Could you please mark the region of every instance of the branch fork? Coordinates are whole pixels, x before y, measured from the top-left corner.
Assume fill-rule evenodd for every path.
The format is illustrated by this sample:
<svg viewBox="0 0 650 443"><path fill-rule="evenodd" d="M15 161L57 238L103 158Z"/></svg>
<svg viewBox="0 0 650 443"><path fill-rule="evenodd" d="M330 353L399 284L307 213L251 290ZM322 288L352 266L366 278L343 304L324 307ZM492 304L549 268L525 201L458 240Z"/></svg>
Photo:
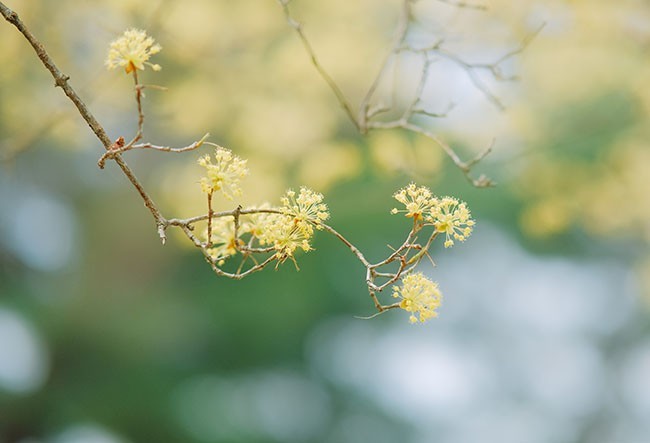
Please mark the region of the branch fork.
<svg viewBox="0 0 650 443"><path fill-rule="evenodd" d="M473 178L471 173L474 166L492 151L492 145L472 160L462 161L454 149L444 142L436 135L422 127L411 122L413 115L422 115L434 118L445 117L454 105L450 105L446 111L440 114L429 112L422 108L422 94L427 81L430 66L435 61L432 57L446 58L464 69L472 82L498 110L505 110L505 105L490 90L477 75L476 71L483 70L488 71L496 81L510 81L516 78L503 75L501 64L523 51L541 30L543 25L522 41L519 47L506 53L492 63L470 63L443 48L444 39L440 38L427 47L417 48L406 41L410 25L414 18L413 4L416 0L402 0L400 16L391 48L360 104L356 116L351 104L333 79L320 62L304 31L302 24L294 18L289 9L290 0L277 0L281 7L288 25L295 30L317 72L329 86L352 123L361 135L365 135L371 130L401 128L427 137L442 149L473 186L480 188L494 186L495 182L482 174L477 178ZM379 85L384 78L392 61L403 52L409 52L423 56L423 66L415 97L399 118L391 121L375 121L377 116L395 109L393 105L378 104L372 105ZM455 7L479 10L487 9L484 5L455 0L437 0Z"/></svg>

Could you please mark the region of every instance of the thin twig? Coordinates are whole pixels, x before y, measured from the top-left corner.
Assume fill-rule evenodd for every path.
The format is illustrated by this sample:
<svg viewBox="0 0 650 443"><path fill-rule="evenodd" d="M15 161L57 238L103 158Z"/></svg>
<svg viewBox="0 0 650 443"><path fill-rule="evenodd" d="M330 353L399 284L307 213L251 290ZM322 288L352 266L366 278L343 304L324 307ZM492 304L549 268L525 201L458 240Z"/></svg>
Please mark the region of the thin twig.
<svg viewBox="0 0 650 443"><path fill-rule="evenodd" d="M356 128L359 129L359 124L355 117L354 113L350 104L345 96L337 84L332 78L319 61L309 41L303 31L302 24L294 19L291 15L289 9L289 0L277 0L283 10L287 22L297 33L305 49L309 55L314 66L333 92L342 107Z"/></svg>
<svg viewBox="0 0 650 443"><path fill-rule="evenodd" d="M482 188L494 186L495 182L481 174L478 178L471 177L471 167L491 152L492 145L473 159L468 162L463 162L453 149L435 134L415 124L402 120L397 120L390 122L371 122L369 126L375 129L388 129L401 128L423 135L436 143L447 155L461 171L469 182L476 187Z"/></svg>
<svg viewBox="0 0 650 443"><path fill-rule="evenodd" d="M429 55L434 53L451 60L463 67L474 84L498 109L506 109L501 102L482 81L475 71L481 69L488 69L497 79L501 74L499 64L518 53L529 43L532 37L523 41L519 48L504 55L494 64L471 64L459 57L442 49L443 38L423 48L414 48L405 42L413 15L412 4L413 0L402 0L400 14L393 43L378 72L363 98L355 118L350 104L336 83L320 64L312 47L304 32L301 24L293 18L289 10L289 0L277 0L283 10L287 22L298 34L316 70L334 92L339 102L352 122L362 135L373 129L387 129L400 128L423 135L438 145L462 172L469 183L477 187L488 187L496 184L482 174L477 178L470 177L471 168L491 151L491 147L469 162L463 162L455 150L433 133L411 122L411 117L416 114L432 117L444 117L446 113L433 113L421 108L422 95L428 79L430 67L433 62ZM378 87L392 61L405 51L421 54L424 58L423 67L414 97L399 119L387 122L373 121L371 119L382 113L389 112L393 107L381 104L371 105ZM451 0L446 3L461 7L480 9L479 7L460 1ZM448 111L454 106L450 105Z"/></svg>
<svg viewBox="0 0 650 443"><path fill-rule="evenodd" d="M212 196L214 195L210 191L207 195L208 216L207 223L207 247L211 247L212 245L212 222L213 216L212 218L213 213L212 208Z"/></svg>
<svg viewBox="0 0 650 443"><path fill-rule="evenodd" d="M500 77L494 72L498 72L496 65L488 64L474 64L467 62L460 57L450 52L440 49L436 49L435 53L440 56L446 58L462 67L473 84L479 91L481 91L490 102L501 111L505 111L506 107L502 102L488 87L478 75L476 71L479 70L489 70L495 78Z"/></svg>
<svg viewBox="0 0 650 443"><path fill-rule="evenodd" d="M400 307L400 303L394 303L396 304L386 305L381 305L377 306L378 312L372 315L368 316L354 316L354 318L362 320L369 320L374 318L386 312L386 311Z"/></svg>
<svg viewBox="0 0 650 443"><path fill-rule="evenodd" d="M475 87L483 93L490 102L500 110L505 110L505 106L497 96L492 92L478 75L476 71L488 71L496 81L509 81L516 80L516 76L505 76L501 69L501 65L508 60L524 51L545 26L544 22L534 31L526 36L517 47L507 52L493 62L489 63L474 63L468 62L457 55L445 50L439 45L435 45L427 50L451 61L462 67Z"/></svg>
<svg viewBox="0 0 650 443"><path fill-rule="evenodd" d="M408 31L408 26L412 15L411 0L403 0L394 39L389 51L381 65L380 69L375 77L361 102L359 109L359 115L358 119L361 133L366 133L368 128L367 123L370 116L370 104L388 66L390 61L398 50L403 44Z"/></svg>
<svg viewBox="0 0 650 443"><path fill-rule="evenodd" d="M344 237L330 226L323 223L317 224L324 230L328 232L336 237L345 244L366 268L370 268L372 266L360 250L351 243Z"/></svg>
<svg viewBox="0 0 650 443"><path fill-rule="evenodd" d="M209 219L208 215L200 215L184 219L176 219L176 218L167 220L167 226L192 226L193 224ZM278 209L264 208L251 208L239 210L239 213L243 215L262 213L281 214L283 213ZM212 214L212 218L217 218L229 216L233 217L235 215L236 209L228 211L214 212Z"/></svg>
<svg viewBox="0 0 650 443"><path fill-rule="evenodd" d="M143 134L144 119L144 115L142 107L142 99L143 95L142 91L143 87L139 84L137 72L138 70L134 68L132 72L133 72L135 95L137 105L138 119L138 128L136 133L134 137L126 146L131 146L142 138Z"/></svg>
<svg viewBox="0 0 650 443"><path fill-rule="evenodd" d="M161 151L165 152L180 153L191 151L199 148L205 144L216 145L205 141L211 135L207 132L202 138L198 140L187 146L179 148L175 148L164 146L160 146L149 143L144 143L132 145L130 149L149 149Z"/></svg>
<svg viewBox="0 0 650 443"><path fill-rule="evenodd" d="M6 20L16 27L28 41L35 51L38 57L51 74L55 81L55 86L60 87L76 107L80 114L103 145L106 150L110 149L113 144L103 128L68 82L70 77L62 73L42 45L20 19L16 13L0 2L0 12ZM114 160L135 188L154 218L161 240L164 244L166 240L164 229L166 221L133 172L120 156L116 155Z"/></svg>

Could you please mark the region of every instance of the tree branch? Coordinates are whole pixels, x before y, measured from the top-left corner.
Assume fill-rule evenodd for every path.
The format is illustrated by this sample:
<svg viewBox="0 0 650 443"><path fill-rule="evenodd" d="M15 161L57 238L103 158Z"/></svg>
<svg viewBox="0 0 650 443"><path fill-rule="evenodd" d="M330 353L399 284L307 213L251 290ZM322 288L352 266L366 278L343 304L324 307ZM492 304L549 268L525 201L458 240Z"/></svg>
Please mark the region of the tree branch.
<svg viewBox="0 0 650 443"><path fill-rule="evenodd" d="M303 31L302 24L294 19L291 15L289 9L290 0L277 0L283 10L287 22L297 33L305 49L309 55L313 64L318 72L328 85L335 95L340 104L356 128L359 129L359 124L355 117L350 104L345 96L336 83L320 63L309 41Z"/></svg>
<svg viewBox="0 0 650 443"><path fill-rule="evenodd" d="M107 151L99 160L98 165L102 169L107 159L114 160L131 183L136 189L156 222L158 233L163 243L166 239L166 229L171 226L179 227L186 236L202 253L216 275L239 280L264 268L272 262L279 264L290 258L295 263L292 249L287 253L284 244L279 246L261 235L256 237L245 227L248 220L240 220L241 216L265 213L290 217L292 233L297 232L299 219L305 221L303 213L298 219L296 214L288 213L286 208L255 208L243 209L240 205L230 211L212 212L212 193L208 195L208 214L182 219L165 219L120 154L132 149L152 149L157 151L178 153L194 150L205 144L219 146L206 141L208 134L197 141L183 148L174 148L145 143L136 144L143 136L144 115L141 102L143 85L139 84L137 72L133 70L138 117L138 128L135 136L128 144L122 135L112 142L103 128L68 82L69 78L60 71L43 46L27 28L15 13L0 2L0 13L19 30L32 46L41 62L50 72L55 81L55 86L60 87L76 107L82 117ZM431 223L414 222L402 245L382 260L374 264L370 263L359 249L332 227L323 223L319 216L305 220L319 230L323 230L337 238L350 250L366 269L366 282L369 293L379 313L402 306L398 303L383 305L376 295L412 271L426 254L438 232L434 229L424 246L417 243L417 234L425 227L433 227ZM288 11L289 0L278 0L284 10L287 20L299 35L316 68L332 89L350 118L362 133L368 128L399 127L426 135L440 145L461 169L467 174L471 166L482 158L489 150L470 162L462 163L452 149L431 134L407 121L414 113L431 114L418 108L431 61L427 56L415 97L399 121L386 123L368 122L370 113L369 104L388 60L370 87L362 106L363 126L356 120L349 104L336 84L319 63L309 42L306 38L299 23L293 20ZM218 237L213 219L221 217L232 217L234 225L232 238L218 244L227 252L214 252L212 234ZM402 20L393 51L404 41L410 17L410 0L404 0ZM236 272L227 272L220 267L225 259L239 253L243 258ZM203 242L194 232L195 225L207 220L207 241ZM243 271L244 265L250 256L254 264ZM251 236L246 243L240 236ZM310 245L302 243L302 248L308 250ZM263 254L258 261L253 254ZM314 234L309 225L309 237ZM387 267L387 271L379 271Z"/></svg>
<svg viewBox="0 0 650 443"><path fill-rule="evenodd" d="M7 21L16 27L32 46L43 65L48 69L55 81L55 86L60 87L69 99L73 102L80 114L103 145L106 150L110 150L113 144L103 128L68 82L70 77L62 73L42 45L24 24L16 13L0 2L0 12ZM164 228L166 221L133 172L119 155L114 156L115 161L139 194L154 218L158 229L158 233L163 243L166 239Z"/></svg>
<svg viewBox="0 0 650 443"><path fill-rule="evenodd" d="M503 110L504 106L482 81L475 70L489 70L496 79L505 79L501 73L499 64L522 51L538 32L523 41L519 48L507 53L492 64L472 64L453 54L442 49L443 40L440 39L433 44L423 48L415 48L405 43L413 16L412 4L415 0L402 0L399 19L391 48L361 102L356 117L352 111L352 107L336 83L320 64L312 47L304 32L301 24L293 18L288 7L290 0L277 0L283 9L286 20L299 36L316 70L329 86L350 119L361 134L365 134L370 130L399 128L423 135L437 144L461 171L465 177L474 187L494 187L495 183L484 175L473 178L470 170L492 150L492 145L470 161L462 161L455 150L433 133L411 122L412 116L416 114L432 117L443 117L454 105L449 105L447 111L440 113L430 112L422 108L422 95L428 79L430 66L434 61L429 54L435 54L447 58L464 68L471 81L496 107ZM382 104L372 105L376 92L392 60L405 51L416 53L424 58L423 67L414 97L399 119L385 122L371 120L378 115L393 110L393 106L387 106ZM454 0L440 0L445 3L464 8L483 9L481 6Z"/></svg>

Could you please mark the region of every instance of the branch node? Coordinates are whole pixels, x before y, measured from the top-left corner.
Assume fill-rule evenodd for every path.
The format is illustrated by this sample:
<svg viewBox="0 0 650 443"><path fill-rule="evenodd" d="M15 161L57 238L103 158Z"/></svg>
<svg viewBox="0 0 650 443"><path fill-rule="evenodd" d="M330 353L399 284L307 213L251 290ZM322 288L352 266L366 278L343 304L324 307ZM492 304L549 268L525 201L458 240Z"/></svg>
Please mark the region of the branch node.
<svg viewBox="0 0 650 443"><path fill-rule="evenodd" d="M157 225L157 231L163 245L165 245L166 241L166 229L168 225L166 221L162 220L164 221L160 221Z"/></svg>
<svg viewBox="0 0 650 443"><path fill-rule="evenodd" d="M120 136L114 143L110 145L108 149L100 158L97 164L100 169L104 169L106 161L109 159L114 159L116 155L123 151L125 145L125 141L124 137Z"/></svg>
<svg viewBox="0 0 650 443"><path fill-rule="evenodd" d="M68 75L62 74L61 76L57 76L55 79L55 87L59 87L64 88L65 85L70 78L70 76Z"/></svg>

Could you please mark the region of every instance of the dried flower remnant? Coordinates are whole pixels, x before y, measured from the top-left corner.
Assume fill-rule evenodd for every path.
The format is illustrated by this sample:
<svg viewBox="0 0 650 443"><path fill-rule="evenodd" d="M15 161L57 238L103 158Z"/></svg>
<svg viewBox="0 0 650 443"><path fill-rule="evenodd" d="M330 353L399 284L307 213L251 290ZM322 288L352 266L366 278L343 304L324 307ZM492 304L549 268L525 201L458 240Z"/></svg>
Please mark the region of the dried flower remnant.
<svg viewBox="0 0 650 443"><path fill-rule="evenodd" d="M465 203L453 197L444 197L439 200L437 205L431 208L429 215L425 218L435 225L436 232L445 233L446 239L444 244L445 248L451 247L454 243L454 239L463 242L472 232L475 221L471 218L471 214Z"/></svg>
<svg viewBox="0 0 650 443"><path fill-rule="evenodd" d="M418 187L415 183L411 183L406 187L399 190L393 196L396 200L404 205L405 209L392 208L391 214L405 213L405 217L413 218L414 222L422 221L425 213L435 206L436 200L429 189L423 186Z"/></svg>
<svg viewBox="0 0 650 443"><path fill-rule="evenodd" d="M131 29L127 29L121 37L111 42L107 58L105 64L109 69L113 69L117 67L124 67L127 74L137 70L144 70L146 65L150 66L155 72L161 70L161 66L157 64L153 64L148 61L151 56L161 51L162 47L155 43L154 39L146 34L145 30Z"/></svg>
<svg viewBox="0 0 650 443"><path fill-rule="evenodd" d="M424 322L430 318L437 317L436 309L440 306L442 299L442 295L436 283L427 278L420 272L407 275L403 279L402 286L393 286L393 297L401 299L399 307L404 310L411 313L409 320L412 323L416 323L419 315L419 322Z"/></svg>
<svg viewBox="0 0 650 443"><path fill-rule="evenodd" d="M205 155L198 159L198 164L206 168L207 175L201 178L200 184L203 192L210 195L218 191L222 192L225 198L233 201L233 198L241 195L242 191L239 185L241 179L248 175L247 161L240 158L227 149L220 147L215 150L213 163L210 155Z"/></svg>

